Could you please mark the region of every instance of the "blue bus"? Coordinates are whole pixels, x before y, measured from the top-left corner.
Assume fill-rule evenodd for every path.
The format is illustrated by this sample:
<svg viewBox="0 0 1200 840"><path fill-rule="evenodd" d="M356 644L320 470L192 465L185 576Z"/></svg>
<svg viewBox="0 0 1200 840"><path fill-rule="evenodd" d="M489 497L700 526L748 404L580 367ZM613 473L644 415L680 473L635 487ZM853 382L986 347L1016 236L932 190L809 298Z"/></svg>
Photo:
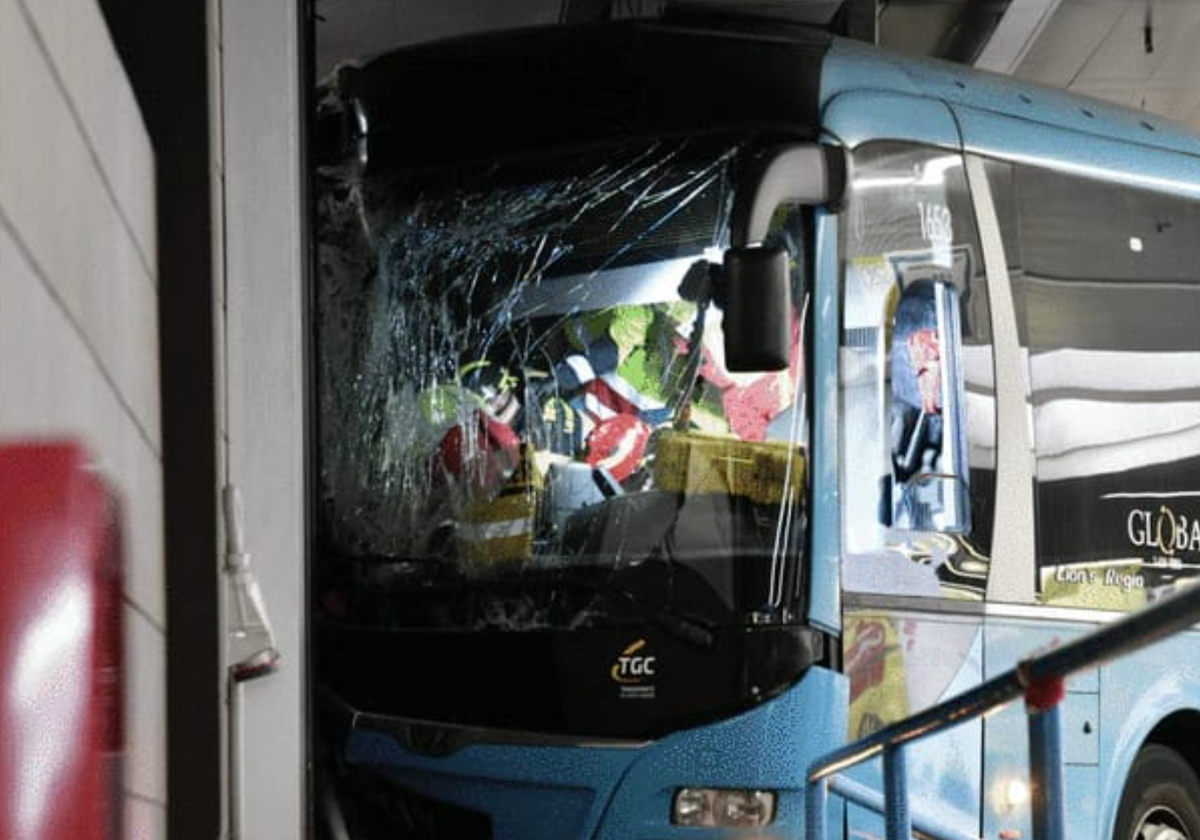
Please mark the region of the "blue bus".
<svg viewBox="0 0 1200 840"><path fill-rule="evenodd" d="M946 63L905 57L786 23L665 15L661 18L522 29L412 46L340 71L322 101L315 194L312 624L317 820L334 838L575 839L803 838L804 769L819 755L1011 668L1019 657L1078 635L1189 583L1200 564L1200 140L1154 117ZM1069 683L1064 710L1068 834L1076 840L1200 840L1200 647L1185 635ZM1031 836L1024 719L1017 708L914 747L909 761L913 808L964 832L1008 840ZM833 797L829 822L853 839L883 836L880 819Z"/></svg>

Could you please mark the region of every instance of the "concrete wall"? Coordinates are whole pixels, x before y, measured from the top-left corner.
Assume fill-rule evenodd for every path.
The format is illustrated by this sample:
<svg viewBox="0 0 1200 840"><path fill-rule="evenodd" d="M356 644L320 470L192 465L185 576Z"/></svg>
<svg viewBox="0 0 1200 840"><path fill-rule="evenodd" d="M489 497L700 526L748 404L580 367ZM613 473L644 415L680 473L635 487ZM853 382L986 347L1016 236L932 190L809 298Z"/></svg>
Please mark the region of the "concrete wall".
<svg viewBox="0 0 1200 840"><path fill-rule="evenodd" d="M0 371L0 438L68 434L81 436L124 499L127 574L124 609L127 638L127 760L123 782L126 838L163 838L166 832L165 629L161 435L158 350L154 157L138 108L98 7L90 0L0 0Z"/></svg>

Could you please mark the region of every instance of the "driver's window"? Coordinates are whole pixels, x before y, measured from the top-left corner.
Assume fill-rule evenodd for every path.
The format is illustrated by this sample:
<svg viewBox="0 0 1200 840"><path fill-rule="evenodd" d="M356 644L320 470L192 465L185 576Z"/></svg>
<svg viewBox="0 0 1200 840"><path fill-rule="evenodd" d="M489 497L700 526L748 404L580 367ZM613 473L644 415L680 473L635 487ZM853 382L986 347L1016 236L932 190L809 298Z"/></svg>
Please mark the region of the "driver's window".
<svg viewBox="0 0 1200 840"><path fill-rule="evenodd" d="M843 585L849 592L982 599L986 588L990 552L995 453L993 370L987 292L977 233L960 154L890 141L860 147L853 155L849 193L840 228L843 281L841 482L843 507Z"/></svg>

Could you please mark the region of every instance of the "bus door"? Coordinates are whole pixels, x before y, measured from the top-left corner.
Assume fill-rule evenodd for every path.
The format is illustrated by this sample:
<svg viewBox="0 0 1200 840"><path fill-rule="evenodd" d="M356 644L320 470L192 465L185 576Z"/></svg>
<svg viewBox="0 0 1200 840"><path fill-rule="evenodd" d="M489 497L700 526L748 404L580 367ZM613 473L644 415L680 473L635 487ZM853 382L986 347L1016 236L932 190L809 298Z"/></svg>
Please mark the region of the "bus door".
<svg viewBox="0 0 1200 840"><path fill-rule="evenodd" d="M841 408L840 440L841 574L843 597L843 664L850 683L849 739L859 738L979 684L983 676L983 605L990 569L995 465L995 435L990 312L986 278L961 155L953 148L904 140L863 140L852 149L847 199L839 220L842 326L839 357ZM981 829L982 726L974 722L912 747L908 761L912 809L972 835ZM884 836L882 818L851 806L847 821L851 837ZM882 769L876 762L860 769L859 781L880 789ZM945 125L945 109L931 116ZM858 118L845 123L861 130Z"/></svg>

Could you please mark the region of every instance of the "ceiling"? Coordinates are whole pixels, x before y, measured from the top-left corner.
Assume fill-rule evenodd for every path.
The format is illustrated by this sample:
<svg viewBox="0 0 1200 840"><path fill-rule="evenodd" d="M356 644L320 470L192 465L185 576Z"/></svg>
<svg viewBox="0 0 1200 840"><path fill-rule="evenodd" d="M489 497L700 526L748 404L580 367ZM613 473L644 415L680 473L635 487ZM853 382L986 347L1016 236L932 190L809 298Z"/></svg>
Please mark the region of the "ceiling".
<svg viewBox="0 0 1200 840"><path fill-rule="evenodd" d="M1016 76L1166 116L1200 132L1200 4L1195 0L1062 0L1014 72Z"/></svg>
<svg viewBox="0 0 1200 840"><path fill-rule="evenodd" d="M914 54L935 55L1155 113L1200 131L1200 8L1198 0L843 0L869 21L874 14L874 39L883 46ZM406 44L472 32L591 17L653 15L663 0L316 0L316 71L321 79L341 62L359 59ZM776 8L788 5L787 0L732 0ZM792 5L821 3L829 0L792 0Z"/></svg>

